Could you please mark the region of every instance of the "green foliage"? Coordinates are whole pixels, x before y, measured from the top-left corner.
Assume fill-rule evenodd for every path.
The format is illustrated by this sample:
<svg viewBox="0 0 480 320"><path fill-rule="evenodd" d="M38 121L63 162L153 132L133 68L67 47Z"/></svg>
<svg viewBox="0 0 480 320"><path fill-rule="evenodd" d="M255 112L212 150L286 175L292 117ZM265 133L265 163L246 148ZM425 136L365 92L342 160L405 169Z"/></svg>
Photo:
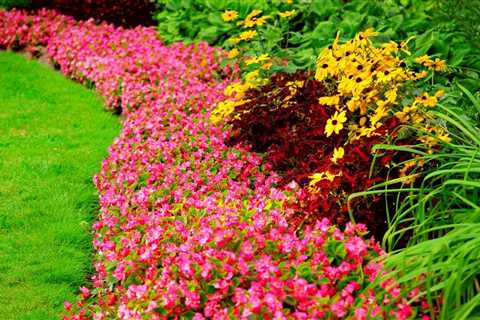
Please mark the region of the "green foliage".
<svg viewBox="0 0 480 320"><path fill-rule="evenodd" d="M34 320L58 319L65 299L75 300L78 288L87 281L91 266L91 246L90 225L98 205L98 198L90 178L99 168L101 160L105 157L107 147L118 133L119 125L116 118L103 110L102 101L90 91L65 79L59 74L36 62L28 61L14 53L0 52L0 169L0 300L2 305L0 309L0 319L5 320L29 319Z"/></svg>
<svg viewBox="0 0 480 320"><path fill-rule="evenodd" d="M15 7L21 8L25 8L31 5L31 0L0 0L0 8L5 8L7 9Z"/></svg>
<svg viewBox="0 0 480 320"><path fill-rule="evenodd" d="M395 278L404 284L423 275L427 289L423 294L427 295L432 305L437 304L440 297L443 301L440 307L439 319L468 319L480 317L480 146L480 129L479 122L475 120L480 114L480 100L460 85L459 89L470 101L468 105L456 105L459 95L452 96L434 112L439 122L448 127L453 141L442 144L440 149L430 152L422 146L403 147L404 150L421 156L417 159L425 162L421 181L412 187L398 185L399 181L392 180L376 186L376 190L357 194L351 197L363 196L368 193L381 193L397 195L392 214L388 219L389 229L383 240L383 244L391 253L386 261L389 266L395 266L398 271ZM398 150L396 146L377 146L377 149Z"/></svg>
<svg viewBox="0 0 480 320"><path fill-rule="evenodd" d="M232 32L236 32L240 29L235 22L225 22L220 15L226 10L236 10L242 20L254 9L263 10L263 14L273 17L280 11L296 9L297 15L291 19L289 24L277 23L258 28L262 30L261 37L250 43L250 48L259 48L273 56L289 57L292 71L298 69L312 69L316 57L321 49L330 44L339 31L343 40L351 38L360 31L372 26L385 37L379 40L403 40L412 36L416 36L409 44L416 56L427 54L446 59L452 73L443 80L447 82L457 80L470 90L477 91L480 87L479 83L480 57L480 44L475 40L479 37L480 0L464 1L453 1L395 0L373 1L355 0L346 2L338 0L310 1L294 1L293 5L280 0L269 1L265 0L224 0L220 1L204 0L157 0L158 10L156 16L159 31L163 39L168 42L181 41L193 42L206 39L210 44L232 47L227 41Z"/></svg>

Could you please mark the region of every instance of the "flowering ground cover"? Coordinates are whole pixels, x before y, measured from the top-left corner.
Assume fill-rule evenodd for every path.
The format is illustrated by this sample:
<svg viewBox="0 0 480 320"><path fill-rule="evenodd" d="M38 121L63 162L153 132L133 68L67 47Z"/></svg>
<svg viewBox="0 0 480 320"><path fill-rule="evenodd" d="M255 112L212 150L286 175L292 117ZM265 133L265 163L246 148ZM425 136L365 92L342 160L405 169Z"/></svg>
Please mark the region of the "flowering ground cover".
<svg viewBox="0 0 480 320"><path fill-rule="evenodd" d="M74 299L78 291L78 287L87 280L91 269L91 237L89 233L89 225L98 209L96 192L90 177L98 170L101 159L105 157L107 147L119 131L119 120L103 110L101 99L95 94L35 61L29 61L16 53L0 52L0 205L0 319L58 319L58 314L63 310L63 299Z"/></svg>
<svg viewBox="0 0 480 320"><path fill-rule="evenodd" d="M382 278L386 269L375 258L384 253L376 241L368 238L366 226L347 224L343 232L323 219L294 233L285 218L290 209L282 205L294 195L295 183L279 188L280 177L260 155L226 142L231 133L229 128L212 124L211 114L217 103L225 99L224 89L233 80L228 77L228 68L220 68L222 52L205 44L164 46L154 29L141 27L130 29L115 28L106 24L96 25L91 21L77 22L49 11L42 11L33 16L21 11L0 12L0 47L14 49L25 49L35 54L44 46L53 61L63 73L80 82L94 86L104 97L108 108L122 112L124 119L122 131L113 144L99 174L94 179L100 195L100 213L93 226L95 255L92 284L81 288L78 301L65 302L66 319L164 319L171 318L216 319L239 318L243 319L384 318L405 319L427 317L428 304L419 295L420 290L399 286L394 280Z"/></svg>

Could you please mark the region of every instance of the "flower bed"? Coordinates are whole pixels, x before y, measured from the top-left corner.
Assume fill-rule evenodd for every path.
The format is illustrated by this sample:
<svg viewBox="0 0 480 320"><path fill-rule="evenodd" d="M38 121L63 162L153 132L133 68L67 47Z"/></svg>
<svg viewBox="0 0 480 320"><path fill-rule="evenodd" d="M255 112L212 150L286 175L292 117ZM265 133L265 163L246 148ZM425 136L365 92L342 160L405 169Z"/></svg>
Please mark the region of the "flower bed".
<svg viewBox="0 0 480 320"><path fill-rule="evenodd" d="M109 156L102 164L102 170L94 179L100 195L101 211L93 227L95 248L93 288L82 288L79 300L73 304L66 303L67 319L167 319L171 318L200 319L244 319L387 318L402 319L421 317L426 305L416 297L418 291L409 291L390 280L382 280L383 267L373 259L382 253L375 240L363 240L367 230L361 225L348 224L343 232L324 220L297 233L291 232L284 217L290 213L282 205L291 195L288 188L280 190L275 187L280 178L258 155L225 143L230 134L229 130L210 124L211 112L218 101L224 99L223 92L229 80L219 80L219 51L204 44L188 46L177 44L167 47L158 38L154 29L141 27L128 30L91 22L77 22L47 10L31 17L22 11L0 12L0 47L17 49L42 45L63 73L81 82L93 84L106 100L108 108L121 110L125 115L122 131L109 150Z"/></svg>

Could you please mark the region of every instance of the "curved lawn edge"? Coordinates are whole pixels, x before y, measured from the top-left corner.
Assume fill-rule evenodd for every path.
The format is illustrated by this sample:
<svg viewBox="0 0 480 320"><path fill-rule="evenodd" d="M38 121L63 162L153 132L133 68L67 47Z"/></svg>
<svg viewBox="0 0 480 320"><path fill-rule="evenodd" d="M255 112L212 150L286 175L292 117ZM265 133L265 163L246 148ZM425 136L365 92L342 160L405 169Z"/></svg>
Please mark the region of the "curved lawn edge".
<svg viewBox="0 0 480 320"><path fill-rule="evenodd" d="M107 148L119 132L120 124L117 117L105 111L103 102L98 95L35 61L28 61L22 56L9 52L0 52L0 180L0 269L0 319L57 319L65 300L75 298L79 286L86 282L91 268L91 243L90 226L97 208L97 195L91 179L99 169L101 161L107 154Z"/></svg>

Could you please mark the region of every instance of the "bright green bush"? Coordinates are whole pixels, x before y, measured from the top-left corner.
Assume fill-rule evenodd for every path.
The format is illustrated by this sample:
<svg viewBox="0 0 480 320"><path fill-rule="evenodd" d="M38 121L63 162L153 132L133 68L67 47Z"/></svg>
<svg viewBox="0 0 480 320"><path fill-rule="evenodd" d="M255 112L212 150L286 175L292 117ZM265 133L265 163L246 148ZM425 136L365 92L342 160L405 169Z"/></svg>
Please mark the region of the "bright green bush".
<svg viewBox="0 0 480 320"><path fill-rule="evenodd" d="M450 67L450 75L446 78L446 82L457 80L472 91L479 90L480 46L474 39L478 38L479 30L477 21L480 17L480 1L452 1L396 0L374 1L355 0L351 1L330 0L318 1L293 1L289 5L286 0L188 0L181 1L169 0L157 0L158 10L157 17L159 33L166 42L183 41L191 42L205 40L212 44L227 47L231 47L227 40L233 31L240 29L235 22L224 22L221 15L226 10L238 11L239 19L243 19L254 9L262 10L264 16L275 16L280 12L295 9L297 13L290 21L287 28L280 23L263 26L262 38L258 39L270 55L287 56L293 69L312 69L319 50L332 42L338 31L344 41L352 37L357 33L369 27L373 27L384 35L383 40L400 40L415 36L409 44L416 55L428 54L446 59ZM253 42L250 47L261 46Z"/></svg>
<svg viewBox="0 0 480 320"><path fill-rule="evenodd" d="M29 6L31 4L31 0L0 0L0 8L7 8L7 9L15 7L25 8Z"/></svg>

